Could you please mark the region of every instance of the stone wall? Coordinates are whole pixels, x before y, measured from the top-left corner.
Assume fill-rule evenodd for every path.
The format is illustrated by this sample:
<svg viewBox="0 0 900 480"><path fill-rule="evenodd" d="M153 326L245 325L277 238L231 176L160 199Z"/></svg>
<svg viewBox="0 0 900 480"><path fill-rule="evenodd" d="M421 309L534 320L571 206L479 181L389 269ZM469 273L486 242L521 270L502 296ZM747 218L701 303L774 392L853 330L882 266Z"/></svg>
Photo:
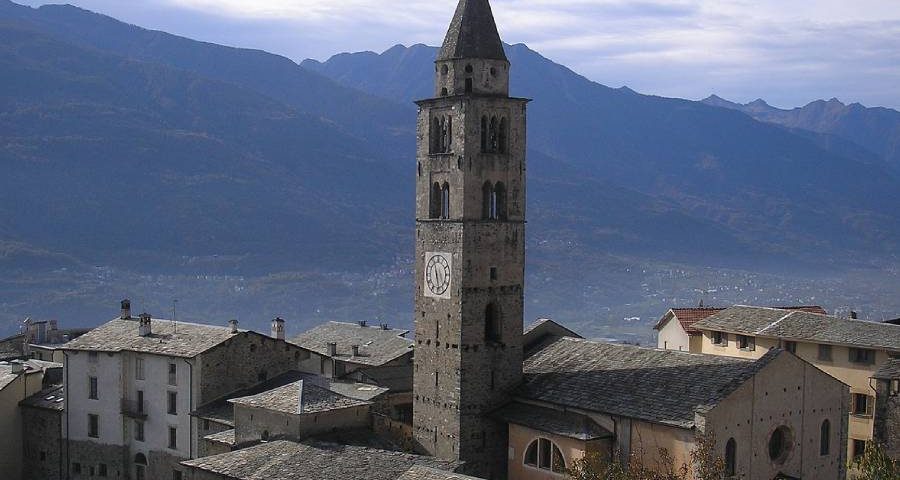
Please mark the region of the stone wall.
<svg viewBox="0 0 900 480"><path fill-rule="evenodd" d="M148 456L147 480L165 480L174 478L173 471L181 471L183 476L187 469L179 463L189 459L169 454L168 452L156 451L151 451Z"/></svg>
<svg viewBox="0 0 900 480"><path fill-rule="evenodd" d="M211 442L204 439L206 436L222 432L233 429L234 427L221 423L198 418L196 420L197 426L196 430L197 434L197 444L198 448L197 455L198 458L225 452L220 451L219 443L215 442Z"/></svg>
<svg viewBox="0 0 900 480"><path fill-rule="evenodd" d="M231 339L204 353L199 356L199 372L194 373L201 375L199 398L195 400L198 406L222 397L234 391L249 387L288 371L299 369L302 362L309 358L308 351L287 342L252 332L243 332L237 334Z"/></svg>
<svg viewBox="0 0 900 480"><path fill-rule="evenodd" d="M91 472L96 477L105 464L107 471L107 479L126 479L131 478L128 468L130 464L127 448L123 446L104 444L98 442L69 440L64 442L63 449L63 455L68 454L68 473L72 479L85 478L91 478ZM80 474L76 473L80 470Z"/></svg>
<svg viewBox="0 0 900 480"><path fill-rule="evenodd" d="M62 440L61 411L36 408L22 407L23 463L23 480L59 480L64 478L65 466L62 454Z"/></svg>
<svg viewBox="0 0 900 480"><path fill-rule="evenodd" d="M891 391L892 380L878 379L876 385L875 423L874 430L874 439L882 444L887 452L892 458L900 459L900 393Z"/></svg>

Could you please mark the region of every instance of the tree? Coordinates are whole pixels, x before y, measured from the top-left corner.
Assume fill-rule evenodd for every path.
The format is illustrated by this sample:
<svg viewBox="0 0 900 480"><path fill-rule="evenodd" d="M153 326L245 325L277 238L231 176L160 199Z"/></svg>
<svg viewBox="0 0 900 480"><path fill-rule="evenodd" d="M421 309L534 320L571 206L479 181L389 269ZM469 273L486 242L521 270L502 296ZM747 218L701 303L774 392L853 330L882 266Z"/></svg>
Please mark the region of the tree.
<svg viewBox="0 0 900 480"><path fill-rule="evenodd" d="M889 457L880 443L873 441L869 441L866 445L863 455L853 462L853 466L858 470L853 476L854 480L897 480L900 476L900 462Z"/></svg>
<svg viewBox="0 0 900 480"><path fill-rule="evenodd" d="M715 439L713 435L698 434L696 446L690 453L691 465L686 464L676 465L675 460L666 449L658 450L659 460L655 466L645 465L642 447L630 455L626 464L613 460L620 455L613 455L612 460L599 452L587 452L583 458L574 461L567 473L574 480L719 480L724 477L725 467L724 459L715 453Z"/></svg>

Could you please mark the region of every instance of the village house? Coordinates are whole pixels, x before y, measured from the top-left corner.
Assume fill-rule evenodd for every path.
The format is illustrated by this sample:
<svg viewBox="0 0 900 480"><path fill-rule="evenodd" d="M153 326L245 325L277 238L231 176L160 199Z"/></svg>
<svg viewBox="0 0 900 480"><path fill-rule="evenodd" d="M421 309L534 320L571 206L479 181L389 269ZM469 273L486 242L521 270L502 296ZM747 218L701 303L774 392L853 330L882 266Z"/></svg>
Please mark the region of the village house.
<svg viewBox="0 0 900 480"><path fill-rule="evenodd" d="M663 349L683 351L694 353L701 353L702 348L701 341L703 332L693 327L694 324L725 309L724 307L704 307L701 302L701 307L689 308L670 308L657 323L653 328L658 332L657 336L658 348ZM794 306L792 307L773 307L785 310L796 310L823 314L827 313L821 306Z"/></svg>
<svg viewBox="0 0 900 480"><path fill-rule="evenodd" d="M0 362L0 432L6 433L4 440L0 445L0 471L14 478L20 478L23 471L23 438L27 430L23 423L22 410L18 404L25 399L47 387L49 382L60 377L62 365L50 362L35 360L14 360Z"/></svg>
<svg viewBox="0 0 900 480"><path fill-rule="evenodd" d="M49 386L19 402L22 419L23 431L22 453L23 457L22 480L61 480L66 478L66 467L63 455L63 438L62 419L65 406L64 386L59 384Z"/></svg>
<svg viewBox="0 0 900 480"><path fill-rule="evenodd" d="M183 470L179 462L196 456L199 442L198 419L190 415L197 407L290 370L294 370L311 356L309 352L281 339L238 329L235 321L223 327L155 319L145 313L136 318L131 315L130 302L125 300L119 317L64 345L65 371L64 453L68 475L78 479L93 476L137 479L178 478Z"/></svg>
<svg viewBox="0 0 900 480"><path fill-rule="evenodd" d="M724 310L694 324L693 328L702 332L701 351L706 354L745 358L760 358L773 348L783 348L850 386L851 399L849 411L848 450L849 458L854 459L865 451L865 443L873 439L876 395L871 379L878 369L892 358L900 355L900 326L837 317L803 311L743 306L736 306Z"/></svg>

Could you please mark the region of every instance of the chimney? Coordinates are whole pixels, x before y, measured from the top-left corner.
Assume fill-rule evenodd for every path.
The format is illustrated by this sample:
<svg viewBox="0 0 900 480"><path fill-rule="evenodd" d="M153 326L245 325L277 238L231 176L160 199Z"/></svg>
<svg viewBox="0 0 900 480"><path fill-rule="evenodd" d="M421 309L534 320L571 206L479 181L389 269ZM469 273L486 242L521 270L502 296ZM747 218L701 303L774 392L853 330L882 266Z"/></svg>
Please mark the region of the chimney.
<svg viewBox="0 0 900 480"><path fill-rule="evenodd" d="M328 355L332 357L336 356L337 352L337 343L333 342L329 342L328 341L327 346Z"/></svg>
<svg viewBox="0 0 900 480"><path fill-rule="evenodd" d="M151 323L151 314L144 313L139 316L139 335L143 337L150 336L152 334Z"/></svg>
<svg viewBox="0 0 900 480"><path fill-rule="evenodd" d="M367 321L365 320L359 320L358 323L360 327L366 327L367 325Z"/></svg>
<svg viewBox="0 0 900 480"><path fill-rule="evenodd" d="M12 363L11 364L11 373L17 375L23 373L25 370L25 365L19 362L14 362Z"/></svg>
<svg viewBox="0 0 900 480"><path fill-rule="evenodd" d="M854 320L858 319L858 314L856 311L852 311L851 309L849 316L850 319L854 319Z"/></svg>
<svg viewBox="0 0 900 480"><path fill-rule="evenodd" d="M352 345L352 355L355 357L361 356L360 355L359 351L360 347L359 345Z"/></svg>
<svg viewBox="0 0 900 480"><path fill-rule="evenodd" d="M271 336L279 340L285 340L285 321L279 317L276 317L272 322L271 332Z"/></svg>
<svg viewBox="0 0 900 480"><path fill-rule="evenodd" d="M382 323L381 325L381 329L384 330L390 330L389 324L387 323Z"/></svg>
<svg viewBox="0 0 900 480"><path fill-rule="evenodd" d="M234 319L230 320L229 320L228 324L229 324L231 331L232 334L237 334L238 332L238 320Z"/></svg>
<svg viewBox="0 0 900 480"><path fill-rule="evenodd" d="M121 310L120 319L127 320L131 320L131 305L129 299L125 299L121 301Z"/></svg>

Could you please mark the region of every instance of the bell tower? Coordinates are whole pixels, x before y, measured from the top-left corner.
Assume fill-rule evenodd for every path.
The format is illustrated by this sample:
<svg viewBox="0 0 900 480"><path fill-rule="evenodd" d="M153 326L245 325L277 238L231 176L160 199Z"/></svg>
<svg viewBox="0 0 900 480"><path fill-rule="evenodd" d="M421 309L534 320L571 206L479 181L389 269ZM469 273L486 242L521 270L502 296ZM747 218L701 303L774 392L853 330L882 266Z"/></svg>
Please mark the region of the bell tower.
<svg viewBox="0 0 900 480"><path fill-rule="evenodd" d="M522 346L524 270L526 99L509 98L509 65L487 0L460 0L435 66L435 98L418 101L416 197L414 428L417 442L423 450L441 458L466 461L469 472L486 478L505 478L508 439L506 425L492 420L487 414L505 402L522 377Z"/></svg>

